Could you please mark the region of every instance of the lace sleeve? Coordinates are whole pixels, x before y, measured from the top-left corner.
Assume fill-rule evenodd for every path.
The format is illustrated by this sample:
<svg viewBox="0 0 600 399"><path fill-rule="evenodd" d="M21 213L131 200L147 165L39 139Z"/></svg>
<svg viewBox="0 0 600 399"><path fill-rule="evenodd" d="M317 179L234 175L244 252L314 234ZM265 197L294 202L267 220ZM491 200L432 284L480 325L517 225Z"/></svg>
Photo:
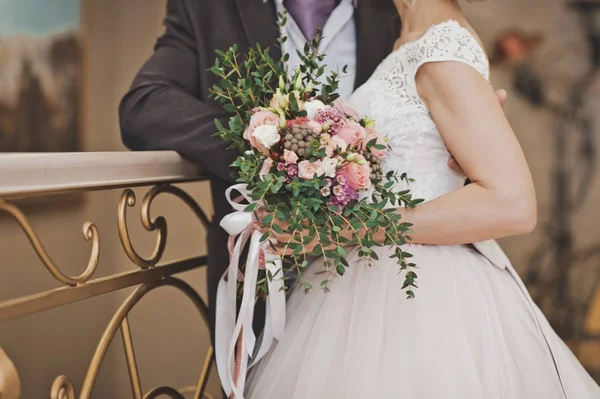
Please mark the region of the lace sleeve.
<svg viewBox="0 0 600 399"><path fill-rule="evenodd" d="M414 57L414 77L422 64L432 62L455 61L469 65L479 72L489 82L489 61L483 49L473 34L463 27L456 21L448 21L448 22L437 26L420 42Z"/></svg>

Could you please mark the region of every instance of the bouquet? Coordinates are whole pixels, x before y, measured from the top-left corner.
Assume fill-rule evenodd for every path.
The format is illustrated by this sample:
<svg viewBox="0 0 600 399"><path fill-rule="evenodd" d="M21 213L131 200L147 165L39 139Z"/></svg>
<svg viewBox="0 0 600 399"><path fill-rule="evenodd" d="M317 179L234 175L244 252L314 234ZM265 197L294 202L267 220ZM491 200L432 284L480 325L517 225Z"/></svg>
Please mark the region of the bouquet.
<svg viewBox="0 0 600 399"><path fill-rule="evenodd" d="M323 279L319 287L328 291L332 274L343 275L349 265L347 247L356 246L359 259L378 260L374 247L384 245L391 246L399 268L405 277L403 286L408 298L413 298L417 275L409 254L401 248L410 238L410 224L403 223L395 207L415 207L421 200L413 199L409 191L394 191L395 183L401 180L410 181L406 174L392 171L383 174L382 163L389 149L385 139L375 128L375 121L359 114L348 105L338 101L339 72L324 77L323 55L318 53L319 41L318 37L298 52L301 65L291 72L284 66L290 55L285 54L276 62L259 44L242 57L235 46L220 52L211 71L222 80L211 89L211 95L222 103L225 109L233 114L227 127L216 121L219 135L241 153L233 165L238 171L238 184L227 190L228 199L237 211L225 218L221 224L230 234L231 265L219 288L217 331L217 363L225 391L241 398L248 355L255 362L264 355L273 339L282 336L285 323L285 271L291 271L306 290L313 288L302 276L308 264L307 254L324 257ZM255 337L252 332L252 310L257 296L267 299L267 320L260 351L254 354ZM247 262L241 266L239 259L242 248L250 238L251 242ZM235 294L242 290L242 304L236 321ZM230 197L233 190L239 191L246 200L244 206ZM383 242L376 242L373 235L383 231ZM285 24L285 15L280 15L281 24Z"/></svg>

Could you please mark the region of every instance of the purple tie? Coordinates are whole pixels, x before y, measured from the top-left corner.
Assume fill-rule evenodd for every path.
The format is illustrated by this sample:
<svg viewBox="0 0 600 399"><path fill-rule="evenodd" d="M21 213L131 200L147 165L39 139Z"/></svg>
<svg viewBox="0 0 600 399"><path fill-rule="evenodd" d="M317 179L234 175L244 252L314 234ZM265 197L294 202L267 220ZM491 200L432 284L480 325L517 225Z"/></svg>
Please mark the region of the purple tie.
<svg viewBox="0 0 600 399"><path fill-rule="evenodd" d="M300 28L307 40L311 40L314 39L318 28L322 28L332 12L336 7L340 0L284 0L283 3L286 8Z"/></svg>

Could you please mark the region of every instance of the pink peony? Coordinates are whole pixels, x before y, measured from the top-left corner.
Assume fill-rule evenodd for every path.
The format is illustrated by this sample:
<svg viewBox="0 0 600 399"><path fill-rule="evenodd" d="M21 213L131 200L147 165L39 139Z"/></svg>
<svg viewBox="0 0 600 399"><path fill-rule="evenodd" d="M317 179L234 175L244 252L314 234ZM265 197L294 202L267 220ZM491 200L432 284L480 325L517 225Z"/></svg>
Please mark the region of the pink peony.
<svg viewBox="0 0 600 399"><path fill-rule="evenodd" d="M336 108L338 109L349 117L353 119L358 122L361 119L357 111L351 107L346 103L342 101L336 101L335 104Z"/></svg>
<svg viewBox="0 0 600 399"><path fill-rule="evenodd" d="M366 128L367 136L364 142L364 146L372 140L376 138L376 145L387 145L384 139L375 129L371 128ZM382 150L371 147L370 151L375 157L380 158L385 158L387 152L386 148Z"/></svg>
<svg viewBox="0 0 600 399"><path fill-rule="evenodd" d="M298 165L298 177L307 180L313 179L316 173L317 176L322 176L325 172L321 161L319 160L312 163L306 160L299 162Z"/></svg>
<svg viewBox="0 0 600 399"><path fill-rule="evenodd" d="M259 173L261 180L264 180L264 176L269 173L273 165L273 160L270 158L266 158L261 169Z"/></svg>
<svg viewBox="0 0 600 399"><path fill-rule="evenodd" d="M253 135L254 131L258 126L269 125L279 126L280 120L279 115L269 111L260 111L253 114L250 121L249 125L244 132L243 138L249 142L250 142L251 146L258 149L263 155L268 156L269 154L269 149L265 147L258 143L256 139Z"/></svg>
<svg viewBox="0 0 600 399"><path fill-rule="evenodd" d="M284 148L283 160L284 160L286 164L296 164L299 158L295 152L285 149Z"/></svg>
<svg viewBox="0 0 600 399"><path fill-rule="evenodd" d="M371 170L368 163L362 155L356 155L354 161L350 162L338 171L338 173L345 177L346 182L353 188L357 190L370 188L371 182L370 178Z"/></svg>
<svg viewBox="0 0 600 399"><path fill-rule="evenodd" d="M338 131L337 136L343 139L346 143L352 147L359 147L362 143L365 138L366 138L367 134L366 130L359 124L353 121L349 121Z"/></svg>

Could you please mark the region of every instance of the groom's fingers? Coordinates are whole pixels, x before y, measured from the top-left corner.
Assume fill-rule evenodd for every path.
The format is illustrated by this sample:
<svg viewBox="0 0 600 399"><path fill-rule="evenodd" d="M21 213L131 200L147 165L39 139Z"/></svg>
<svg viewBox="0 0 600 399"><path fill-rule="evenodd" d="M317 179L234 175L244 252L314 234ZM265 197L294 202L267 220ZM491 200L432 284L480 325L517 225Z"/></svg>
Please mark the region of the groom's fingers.
<svg viewBox="0 0 600 399"><path fill-rule="evenodd" d="M501 105L503 108L506 103L508 96L508 94L506 90L502 89L498 90L497 89L496 94Z"/></svg>

